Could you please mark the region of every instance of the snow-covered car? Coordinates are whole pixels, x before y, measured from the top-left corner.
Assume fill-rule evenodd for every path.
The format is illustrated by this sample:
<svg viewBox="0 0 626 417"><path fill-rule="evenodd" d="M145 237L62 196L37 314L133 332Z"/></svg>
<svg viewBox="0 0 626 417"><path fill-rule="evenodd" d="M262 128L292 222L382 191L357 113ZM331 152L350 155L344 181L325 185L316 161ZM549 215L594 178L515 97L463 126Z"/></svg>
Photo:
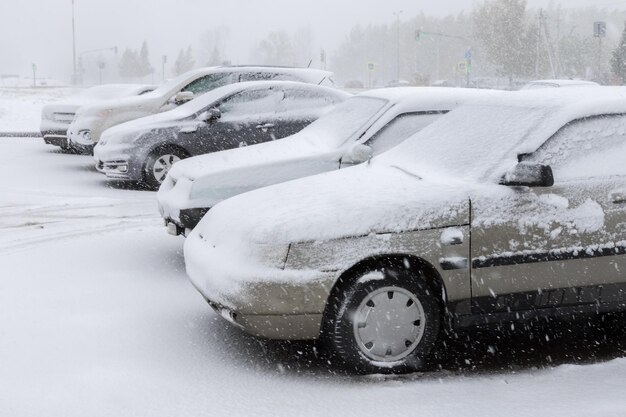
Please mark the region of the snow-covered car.
<svg viewBox="0 0 626 417"><path fill-rule="evenodd" d="M532 81L524 85L521 90L537 89L550 88L575 87L590 86L592 87L601 85L595 82L583 80L555 79L550 79L546 80L538 80Z"/></svg>
<svg viewBox="0 0 626 417"><path fill-rule="evenodd" d="M105 85L95 86L84 90L77 94L64 100L45 105L42 110L40 130L45 143L67 149L67 131L75 116L76 111L82 106L113 99L126 97L137 96L153 91L156 87L152 85L122 84L109 84Z"/></svg>
<svg viewBox="0 0 626 417"><path fill-rule="evenodd" d="M153 91L140 97L129 98L83 107L78 111L74 120L68 130L68 138L73 149L85 153L92 153L94 144L98 142L102 133L107 129L122 123L173 109L179 105L185 103L206 92L219 87L239 82L268 80L295 81L321 85L332 85L332 73L320 70L299 68L265 67L248 66L227 66L198 69L188 72L168 81Z"/></svg>
<svg viewBox="0 0 626 417"><path fill-rule="evenodd" d="M298 132L349 97L348 93L332 88L292 81L259 81L232 84L215 89L173 110L122 124L105 131L94 149L96 168L110 178L138 181L153 189L158 188L174 163L191 156L254 145L287 137Z"/></svg>
<svg viewBox="0 0 626 417"><path fill-rule="evenodd" d="M223 200L243 192L281 182L334 170L364 162L372 156L386 151L426 126L448 111L469 100L499 92L463 89L413 88L393 88L376 90L360 94L349 99L296 135L276 143L268 143L248 149L240 149L192 158L179 163L172 169L159 190L158 197L160 209L169 233L176 235L188 233L211 207Z"/></svg>
<svg viewBox="0 0 626 417"><path fill-rule="evenodd" d="M568 318L626 309L626 88L602 87L504 93L478 104L459 107L393 149L360 166L279 184L235 196L213 207L186 239L184 250L187 272L196 288L222 316L251 334L276 339L324 339L333 355L354 370L392 372L419 370L443 331L486 324L515 323L550 317Z"/></svg>

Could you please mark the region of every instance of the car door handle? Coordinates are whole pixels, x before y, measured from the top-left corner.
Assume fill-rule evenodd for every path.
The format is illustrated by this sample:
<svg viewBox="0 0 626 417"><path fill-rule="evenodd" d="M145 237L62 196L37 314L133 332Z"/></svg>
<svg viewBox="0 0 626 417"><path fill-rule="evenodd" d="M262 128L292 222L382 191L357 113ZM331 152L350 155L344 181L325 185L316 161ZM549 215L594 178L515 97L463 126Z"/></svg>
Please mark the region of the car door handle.
<svg viewBox="0 0 626 417"><path fill-rule="evenodd" d="M610 193L610 197L611 201L615 204L626 204L626 189L618 189L620 190L615 190Z"/></svg>
<svg viewBox="0 0 626 417"><path fill-rule="evenodd" d="M271 123L265 123L267 124L257 125L256 128L261 130L262 129L269 129L275 127L275 124Z"/></svg>

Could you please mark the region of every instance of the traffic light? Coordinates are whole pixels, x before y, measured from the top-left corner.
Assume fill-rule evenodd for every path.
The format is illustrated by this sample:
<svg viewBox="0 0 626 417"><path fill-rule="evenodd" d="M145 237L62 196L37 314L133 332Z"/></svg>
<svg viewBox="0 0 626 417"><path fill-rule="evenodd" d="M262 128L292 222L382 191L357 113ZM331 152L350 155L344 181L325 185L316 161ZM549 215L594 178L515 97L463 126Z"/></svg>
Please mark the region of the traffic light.
<svg viewBox="0 0 626 417"><path fill-rule="evenodd" d="M420 30L416 30L415 33L415 38L416 42L419 42L422 34L422 31Z"/></svg>

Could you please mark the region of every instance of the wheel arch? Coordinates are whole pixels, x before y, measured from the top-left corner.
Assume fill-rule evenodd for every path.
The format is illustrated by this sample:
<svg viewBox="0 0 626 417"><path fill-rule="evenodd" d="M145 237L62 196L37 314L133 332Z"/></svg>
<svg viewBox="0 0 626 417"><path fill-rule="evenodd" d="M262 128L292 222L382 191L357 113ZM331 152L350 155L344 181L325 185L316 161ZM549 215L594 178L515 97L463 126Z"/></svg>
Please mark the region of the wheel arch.
<svg viewBox="0 0 626 417"><path fill-rule="evenodd" d="M445 285L441 276L437 270L431 263L420 257L415 255L398 253L372 256L361 260L349 268L342 272L330 291L323 315L322 332L329 321L329 316L334 309L334 300L338 299L337 295L348 288L357 279L363 274L381 268L391 268L404 269L413 272L415 276L424 279L431 289L435 298L439 304L443 318L447 302L447 298Z"/></svg>

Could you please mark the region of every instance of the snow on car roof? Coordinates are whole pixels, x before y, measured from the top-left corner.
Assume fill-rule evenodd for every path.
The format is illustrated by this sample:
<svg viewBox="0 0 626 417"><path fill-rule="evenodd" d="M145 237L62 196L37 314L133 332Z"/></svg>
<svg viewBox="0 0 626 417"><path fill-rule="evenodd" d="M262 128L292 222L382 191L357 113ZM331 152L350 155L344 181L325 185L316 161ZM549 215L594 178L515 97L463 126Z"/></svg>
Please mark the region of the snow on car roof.
<svg viewBox="0 0 626 417"><path fill-rule="evenodd" d="M439 87L398 87L394 88L387 88L370 90L357 95L384 99L396 102L407 100L417 100L421 101L426 100L440 101L451 100L456 100L459 98L466 98L477 97L485 95L491 95L500 93L500 91L494 90L484 90L465 88Z"/></svg>
<svg viewBox="0 0 626 417"><path fill-rule="evenodd" d="M582 86L600 86L598 83L590 81L582 80L574 80L552 79L546 79L544 80L538 80L532 81L523 86L521 90L529 89L547 87L559 87Z"/></svg>

